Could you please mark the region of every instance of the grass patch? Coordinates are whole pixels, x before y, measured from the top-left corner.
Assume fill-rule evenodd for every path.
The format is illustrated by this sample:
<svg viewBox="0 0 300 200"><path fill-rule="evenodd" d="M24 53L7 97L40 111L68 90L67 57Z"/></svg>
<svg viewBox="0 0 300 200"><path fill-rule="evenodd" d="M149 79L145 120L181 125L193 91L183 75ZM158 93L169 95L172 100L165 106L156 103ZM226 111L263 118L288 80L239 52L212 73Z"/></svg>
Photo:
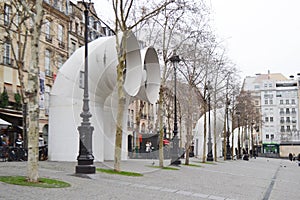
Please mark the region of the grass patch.
<svg viewBox="0 0 300 200"><path fill-rule="evenodd" d="M171 167L169 166L161 168L160 166L152 166L148 165L148 167L156 168L166 170L179 170L179 168Z"/></svg>
<svg viewBox="0 0 300 200"><path fill-rule="evenodd" d="M189 165L184 164L185 166L198 167L203 167L201 165L193 164L187 164Z"/></svg>
<svg viewBox="0 0 300 200"><path fill-rule="evenodd" d="M39 187L46 188L63 188L72 186L68 183L61 181L53 179L43 178L39 178L37 183L29 182L27 181L27 177L23 176L0 176L0 181L3 182L10 184L25 186Z"/></svg>
<svg viewBox="0 0 300 200"><path fill-rule="evenodd" d="M123 171L118 172L113 170L114 169L109 169L97 168L96 170L97 172L101 172L110 174L114 174L128 176L130 176L139 177L144 175L140 173L131 172Z"/></svg>

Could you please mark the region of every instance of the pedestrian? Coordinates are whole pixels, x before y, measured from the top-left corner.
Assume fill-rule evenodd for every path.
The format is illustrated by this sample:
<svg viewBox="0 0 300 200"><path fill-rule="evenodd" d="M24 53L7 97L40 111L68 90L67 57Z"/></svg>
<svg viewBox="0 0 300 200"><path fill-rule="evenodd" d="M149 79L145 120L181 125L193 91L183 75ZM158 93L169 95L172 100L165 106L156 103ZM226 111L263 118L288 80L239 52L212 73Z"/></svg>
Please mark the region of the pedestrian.
<svg viewBox="0 0 300 200"><path fill-rule="evenodd" d="M19 132L17 139L16 137L15 143L16 147L22 148L23 144L23 141L22 136Z"/></svg>
<svg viewBox="0 0 300 200"><path fill-rule="evenodd" d="M148 154L150 151L150 142L148 140L146 143L146 148L145 149Z"/></svg>
<svg viewBox="0 0 300 200"><path fill-rule="evenodd" d="M292 153L289 153L289 160L292 161L293 157Z"/></svg>
<svg viewBox="0 0 300 200"><path fill-rule="evenodd" d="M297 160L296 159L295 152L293 155L293 161Z"/></svg>

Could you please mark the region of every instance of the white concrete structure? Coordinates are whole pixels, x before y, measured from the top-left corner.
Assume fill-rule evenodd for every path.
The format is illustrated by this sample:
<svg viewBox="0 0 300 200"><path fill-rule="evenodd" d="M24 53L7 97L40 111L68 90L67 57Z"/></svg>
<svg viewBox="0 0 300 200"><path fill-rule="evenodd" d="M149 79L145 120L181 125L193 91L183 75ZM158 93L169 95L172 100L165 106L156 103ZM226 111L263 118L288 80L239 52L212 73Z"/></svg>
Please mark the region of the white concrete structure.
<svg viewBox="0 0 300 200"><path fill-rule="evenodd" d="M194 136L194 145L195 155L200 158L202 158L203 154L204 136L203 138L204 122L204 114L198 121L194 131L195 135ZM217 138L217 153L218 157L222 156L222 148L223 144L222 143L223 139L224 119L225 112L224 108L222 108L217 110L216 130ZM213 111L210 111L211 121L211 131L213 147L213 156L214 154L214 126L213 122L214 120L214 116ZM206 121L207 125L207 135L205 144L206 146L206 156L208 151L207 149L208 135L208 112L206 113L207 117ZM229 126L231 132L231 117L229 117ZM231 138L230 141L231 143Z"/></svg>
<svg viewBox="0 0 300 200"><path fill-rule="evenodd" d="M89 86L90 112L92 116L90 119L91 124L94 128L93 135L93 154L96 161L113 160L114 156L115 133L116 127L116 115L118 108L118 101L116 81L117 74L116 69L118 62L116 47L116 36L104 37L89 43L89 53L88 57L89 67ZM51 94L49 120L49 159L57 161L75 161L78 155L79 149L79 133L77 129L82 120L79 114L82 112L83 96L83 89L80 88L81 80L80 76L84 68L84 46L75 52L66 62L60 70L53 87ZM124 90L127 96L126 101L127 106L131 98L139 98L149 102L154 103L157 98L160 85L160 69L158 59L156 52L153 48L148 48L142 51L139 48L138 42L132 33L127 39L126 69L124 85ZM124 129L123 133L122 152L122 159L127 159L127 134L126 130L127 114L127 109L125 106L123 125ZM117 37L121 38L122 34Z"/></svg>

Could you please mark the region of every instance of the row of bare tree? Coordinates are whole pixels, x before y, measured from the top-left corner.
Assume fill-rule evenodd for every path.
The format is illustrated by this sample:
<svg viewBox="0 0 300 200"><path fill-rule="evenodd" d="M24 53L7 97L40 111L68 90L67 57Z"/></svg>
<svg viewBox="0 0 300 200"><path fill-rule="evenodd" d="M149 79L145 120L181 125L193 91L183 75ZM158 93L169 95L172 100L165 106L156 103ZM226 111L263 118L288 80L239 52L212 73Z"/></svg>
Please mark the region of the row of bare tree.
<svg viewBox="0 0 300 200"><path fill-rule="evenodd" d="M141 0L137 1L131 0L113 0L112 5L115 15L115 33L123 32L122 38L116 40L116 46L118 53L117 80L119 109L117 119L114 170L120 171L122 136L122 125L125 100L123 73L126 66L126 38L129 32L133 32L148 46L154 46L159 53L162 72L160 94L158 101L159 108L158 112L160 136L159 165L163 168L163 120L162 109L168 92L173 90L167 82L172 80L172 69L169 59L174 52L182 58L178 68L179 74L179 81L185 85L186 90L179 91L177 100L181 108L180 118L185 124L187 136L185 147L188 150L193 138L192 133L193 128L192 117L196 110L205 117L208 110L207 103L208 92L212 98L212 108L215 116L212 124L216 125L216 109L227 105L227 99L235 99L234 95L238 94L239 87L237 70L227 57L221 43L213 33L210 23L210 8L202 1L185 0L177 1L171 0L149 1ZM28 117L23 124L28 124L28 181L38 181L38 166L39 108L38 104L39 78L39 42L43 20L43 0L11 0L11 4L14 10L9 25L5 27L7 40L18 42L12 44L12 52L17 64L23 105L28 105ZM28 48L27 44L31 44L31 66L24 66L25 53ZM28 77L24 77L24 71L28 71ZM206 129L203 140L206 141ZM187 155L186 164L190 161ZM25 84L25 79L28 79L28 84Z"/></svg>

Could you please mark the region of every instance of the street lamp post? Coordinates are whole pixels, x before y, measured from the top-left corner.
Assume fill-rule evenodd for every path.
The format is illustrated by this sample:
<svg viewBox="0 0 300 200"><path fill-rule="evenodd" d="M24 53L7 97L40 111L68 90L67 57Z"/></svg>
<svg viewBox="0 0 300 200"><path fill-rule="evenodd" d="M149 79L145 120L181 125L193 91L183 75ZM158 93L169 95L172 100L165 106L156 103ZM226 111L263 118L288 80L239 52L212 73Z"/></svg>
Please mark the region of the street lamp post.
<svg viewBox="0 0 300 200"><path fill-rule="evenodd" d="M208 81L208 85L204 88L207 90L208 94L208 144L207 142L208 148L207 161L213 161L212 146L211 129L210 112L211 108L210 103L210 84Z"/></svg>
<svg viewBox="0 0 300 200"><path fill-rule="evenodd" d="M240 112L238 111L235 113L237 114L238 124L238 159L242 158L241 157L241 145L240 130Z"/></svg>
<svg viewBox="0 0 300 200"><path fill-rule="evenodd" d="M92 153L92 135L94 128L89 121L89 119L92 115L89 111L89 105L88 82L88 21L89 23L88 15L89 5L92 1L90 0L89 4L83 1L83 5L85 6L84 14L85 18L85 37L84 72L84 85L83 106L83 110L80 116L82 119L81 125L78 128L80 138L79 145L79 154L77 158L78 164L76 167L76 174L91 174L96 172L95 167L93 163L94 159L94 157Z"/></svg>
<svg viewBox="0 0 300 200"><path fill-rule="evenodd" d="M226 160L231 160L231 154L230 145L229 138L230 134L229 125L229 108L228 108L230 103L227 97L227 103L226 101L227 105L226 111L227 123L227 133L226 137L227 135L226 148Z"/></svg>
<svg viewBox="0 0 300 200"><path fill-rule="evenodd" d="M174 69L174 122L173 139L173 146L171 152L171 164L173 165L177 165L181 164L179 153L179 141L178 134L177 115L177 107L176 88L176 72L177 66L180 61L180 60L179 56L174 54L169 60L172 62Z"/></svg>

